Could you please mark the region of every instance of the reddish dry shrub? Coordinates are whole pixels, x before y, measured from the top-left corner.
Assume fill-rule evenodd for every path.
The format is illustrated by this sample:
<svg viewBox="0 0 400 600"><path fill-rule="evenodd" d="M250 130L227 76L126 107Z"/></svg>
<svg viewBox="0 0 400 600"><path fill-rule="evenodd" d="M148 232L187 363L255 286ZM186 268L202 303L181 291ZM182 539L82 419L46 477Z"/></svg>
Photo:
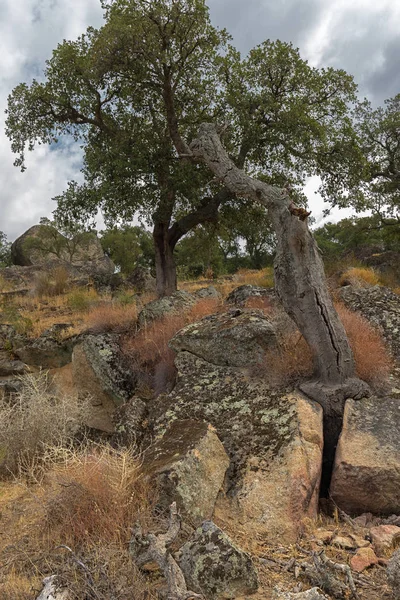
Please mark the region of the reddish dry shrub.
<svg viewBox="0 0 400 600"><path fill-rule="evenodd" d="M87 326L90 331L95 333L123 332L130 329L136 324L137 316L137 310L136 305L132 304L127 305L115 304L104 304L93 308L88 314L85 320Z"/></svg>
<svg viewBox="0 0 400 600"><path fill-rule="evenodd" d="M377 385L385 380L389 376L391 367L391 358L380 333L368 320L361 315L350 310L341 304L337 304L336 309L345 328L353 353L356 365L356 371L358 376L373 386Z"/></svg>
<svg viewBox="0 0 400 600"><path fill-rule="evenodd" d="M169 348L168 343L177 332L190 323L195 322L208 315L217 312L221 306L220 299L201 299L188 311L179 315L167 315L162 319L158 319L139 331L135 337L124 338L123 351L133 362L137 370L145 375L144 379L156 395L166 390L174 378L176 373L174 365L175 353Z"/></svg>
<svg viewBox="0 0 400 600"><path fill-rule="evenodd" d="M283 334L280 339L278 349L268 350L265 356L265 371L268 381L273 385L280 386L312 375L313 368L312 353L310 348L301 334L297 331Z"/></svg>
<svg viewBox="0 0 400 600"><path fill-rule="evenodd" d="M266 315L271 314L274 310L273 306L269 298L265 297L258 296L249 297L246 301L245 307L251 309L258 309L262 311Z"/></svg>
<svg viewBox="0 0 400 600"><path fill-rule="evenodd" d="M378 386L386 380L390 373L391 363L390 355L380 334L370 322L362 316L349 310L341 304L337 304L336 309L346 331L355 361L356 375L374 387ZM265 370L269 381L275 385L280 385L311 376L313 368L312 362L312 352L302 335L298 331L294 333L283 333L279 343L278 351L268 351L265 358Z"/></svg>

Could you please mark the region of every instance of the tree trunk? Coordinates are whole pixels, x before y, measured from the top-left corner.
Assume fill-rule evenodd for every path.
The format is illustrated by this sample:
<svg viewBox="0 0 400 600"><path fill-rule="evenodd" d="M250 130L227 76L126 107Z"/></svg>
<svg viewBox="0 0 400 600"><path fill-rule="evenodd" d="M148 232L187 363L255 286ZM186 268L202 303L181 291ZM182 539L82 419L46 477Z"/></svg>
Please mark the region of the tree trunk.
<svg viewBox="0 0 400 600"><path fill-rule="evenodd" d="M368 394L369 389L366 383L356 378L353 357L345 331L333 305L326 283L323 265L318 248L307 224L307 212L293 204L286 190L272 186L251 177L235 166L223 147L214 124L203 124L199 130L198 138L191 143L191 150L194 156L202 159L225 186L239 196L248 198L254 202L263 204L268 209L277 237L277 246L274 266L276 289L286 311L294 321L312 349L314 360L314 380L301 385L302 391L322 405L324 412L324 442L325 480L322 487L329 485L330 476L335 450L342 425L345 398L360 398Z"/></svg>
<svg viewBox="0 0 400 600"><path fill-rule="evenodd" d="M168 223L154 223L153 235L155 250L156 279L157 293L159 297L168 296L177 290L177 280L176 267L173 254L175 244L170 240Z"/></svg>

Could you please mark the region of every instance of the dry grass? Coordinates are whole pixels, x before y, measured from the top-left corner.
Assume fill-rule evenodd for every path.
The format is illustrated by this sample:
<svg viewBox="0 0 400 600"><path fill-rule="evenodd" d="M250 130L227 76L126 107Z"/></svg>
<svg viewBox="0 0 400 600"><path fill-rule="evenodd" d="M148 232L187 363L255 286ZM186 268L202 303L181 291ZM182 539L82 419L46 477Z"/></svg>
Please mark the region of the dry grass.
<svg viewBox="0 0 400 600"><path fill-rule="evenodd" d="M130 330L135 326L137 318L137 308L135 304L120 304L114 301L113 303L103 304L94 308L87 315L85 319L85 325L87 329L94 333L121 332L125 332Z"/></svg>
<svg viewBox="0 0 400 600"><path fill-rule="evenodd" d="M387 380L392 366L392 361L383 339L379 332L369 321L362 316L349 310L341 304L337 304L336 309L346 331L355 361L357 375L373 387L377 387ZM312 353L307 343L301 334L297 332L283 332L279 343L279 351L268 351L265 358L265 370L267 378L273 385L283 385L312 375L313 368Z"/></svg>
<svg viewBox="0 0 400 600"><path fill-rule="evenodd" d="M350 310L341 304L337 304L336 308L340 318L346 330L353 353L356 365L356 371L358 376L374 387L389 377L392 361L383 339L378 330L366 319L361 315Z"/></svg>
<svg viewBox="0 0 400 600"><path fill-rule="evenodd" d="M214 286L224 299L226 298L232 290L241 285L252 285L260 287L273 287L274 281L273 270L271 266L260 270L254 270L240 269L235 275L221 278L217 280L213 281L206 279L199 279L191 281L185 281L179 282L179 289L183 289L186 291L193 293L202 288L210 285Z"/></svg>
<svg viewBox="0 0 400 600"><path fill-rule="evenodd" d="M47 499L44 509L43 528L47 530L43 535L54 544L61 543L74 548L82 548L100 543L114 543L124 548L130 537L130 530L140 514L141 522L146 528L149 524L152 504L148 481L142 476L140 460L128 449L119 451L105 445L78 452L69 452L64 449L63 460L60 464L56 452L53 467L46 478L46 493Z"/></svg>
<svg viewBox="0 0 400 600"><path fill-rule="evenodd" d="M7 488L0 488L0 507L3 517L3 529L0 538L0 597L4 600L28 600L37 597L42 577L55 573L68 588L71 600L95 598L99 600L138 600L155 597L127 551L132 527L138 519L144 529L155 527L152 511L155 494L148 481L143 477L139 459L128 450L116 451L104 445L74 451L61 448L49 454L47 462L48 471L41 485L28 487L12 484ZM33 594L32 585L38 590ZM14 509L18 501L18 512Z"/></svg>
<svg viewBox="0 0 400 600"><path fill-rule="evenodd" d="M260 270L254 270L240 269L235 276L237 285L254 285L254 286L270 288L274 286L274 282L273 267L267 267Z"/></svg>
<svg viewBox="0 0 400 600"><path fill-rule="evenodd" d="M72 438L84 421L87 408L75 397L54 396L50 389L48 373L42 372L38 374L27 374L21 378L21 391L17 394L12 403L4 401L0 401L0 473L7 475L13 474L19 476L30 475L41 470L42 462L47 446L58 444L67 444Z"/></svg>
<svg viewBox="0 0 400 600"><path fill-rule="evenodd" d="M142 382L148 386L148 392L151 396L155 391L156 395L167 389L175 375L174 361L175 357L174 351L169 348L168 343L173 336L181 329L190 323L195 322L208 315L218 312L222 305L219 299L201 299L188 311L178 315L172 314L151 323L139 331L135 337L126 337L123 343L123 351L133 363L136 370L144 376Z"/></svg>
<svg viewBox="0 0 400 600"><path fill-rule="evenodd" d="M67 270L64 267L60 266L48 271L39 272L35 277L33 292L37 296L41 297L45 296L49 297L62 295L67 288L69 280L69 275Z"/></svg>
<svg viewBox="0 0 400 600"><path fill-rule="evenodd" d="M267 380L273 385L278 387L312 375L313 367L312 353L310 348L301 334L297 331L284 334L280 336L278 351L276 349L267 351L264 366Z"/></svg>
<svg viewBox="0 0 400 600"><path fill-rule="evenodd" d="M352 285L362 287L380 285L380 279L378 275L373 268L359 267L351 267L344 272L341 276L339 280L339 286Z"/></svg>

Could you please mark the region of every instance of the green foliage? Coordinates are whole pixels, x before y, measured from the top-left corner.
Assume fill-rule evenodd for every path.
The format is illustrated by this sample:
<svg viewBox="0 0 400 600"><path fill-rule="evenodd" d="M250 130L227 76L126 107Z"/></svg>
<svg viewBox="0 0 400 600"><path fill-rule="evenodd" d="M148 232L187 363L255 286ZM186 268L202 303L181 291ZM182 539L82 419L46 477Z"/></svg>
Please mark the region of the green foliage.
<svg viewBox="0 0 400 600"><path fill-rule="evenodd" d="M350 110L356 99L356 87L351 76L341 70L311 68L290 43L267 41L255 48L244 58L230 45L228 32L213 27L204 0L112 0L103 2L105 23L100 29L89 28L76 42L65 41L56 48L47 64L43 81L17 85L9 97L6 132L17 155L15 165L25 168L25 148L32 150L37 143L55 144L60 136L71 136L84 147L83 185L72 181L58 201L57 218L64 223L89 220L101 209L108 225L118 221L127 222L138 216L159 228L170 251L181 238L200 224L216 223L219 210L236 199L203 166L187 157L187 149L201 122L210 121L229 125L223 128L223 141L236 165L267 181L281 185L289 181L294 195L303 200L301 190L308 176L319 175L322 181L320 192L334 203L346 202L347 189L355 188L366 167L352 123ZM270 244L270 228L266 224L266 235L255 235L238 210L236 214L238 222L232 237L243 236L253 266L263 264ZM123 270L128 270L121 257L117 261ZM181 266L186 261L179 251Z"/></svg>
<svg viewBox="0 0 400 600"><path fill-rule="evenodd" d="M92 303L91 299L88 296L84 291L78 290L74 290L68 294L67 303L69 308L74 311L79 312L87 311L90 307Z"/></svg>
<svg viewBox="0 0 400 600"><path fill-rule="evenodd" d="M359 218L355 217L344 219L337 223L328 223L314 232L318 244L322 252L325 261L330 261L339 258L345 254L355 251L363 247L378 247L380 251L391 250L400 251L400 225L397 219L388 219L382 220L378 214L373 216Z"/></svg>
<svg viewBox="0 0 400 600"><path fill-rule="evenodd" d="M7 241L7 236L0 230L0 268L6 267L11 265L11 243Z"/></svg>
<svg viewBox="0 0 400 600"><path fill-rule="evenodd" d="M33 321L28 317L21 315L19 309L10 302L4 301L1 307L1 322L13 325L18 334L27 335L32 331L33 327Z"/></svg>
<svg viewBox="0 0 400 600"><path fill-rule="evenodd" d="M108 255L123 274L129 275L137 266L150 267L154 266L154 249L152 237L150 233L142 227L127 225L119 228L115 227L100 232L100 239L104 252Z"/></svg>
<svg viewBox="0 0 400 600"><path fill-rule="evenodd" d="M181 240L177 245L175 254L179 277L182 279L194 279L203 276L211 275L217 277L225 272L224 255L220 245L220 242L217 230L214 228L199 226L196 230Z"/></svg>
<svg viewBox="0 0 400 600"><path fill-rule="evenodd" d="M346 205L351 205L358 211L368 209L382 217L399 219L400 215L400 147L399 143L400 127L400 94L385 101L385 106L374 109L369 101L365 100L358 105L356 112L357 130L364 155L367 162L367 174L361 186L351 190Z"/></svg>

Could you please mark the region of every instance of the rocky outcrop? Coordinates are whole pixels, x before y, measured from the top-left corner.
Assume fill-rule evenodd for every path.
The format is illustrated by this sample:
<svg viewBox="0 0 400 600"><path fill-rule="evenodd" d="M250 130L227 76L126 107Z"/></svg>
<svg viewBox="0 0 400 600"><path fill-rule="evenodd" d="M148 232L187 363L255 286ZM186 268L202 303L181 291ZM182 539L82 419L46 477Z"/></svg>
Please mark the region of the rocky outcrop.
<svg viewBox="0 0 400 600"><path fill-rule="evenodd" d="M127 283L134 288L136 293L156 293L156 281L148 268L138 266L126 277L126 283Z"/></svg>
<svg viewBox="0 0 400 600"><path fill-rule="evenodd" d="M385 340L396 358L400 359L400 296L396 294L391 290L387 288L378 286L367 288L355 288L351 286L346 286L339 291L339 298L347 307L354 311L360 312L363 316L380 329Z"/></svg>
<svg viewBox="0 0 400 600"><path fill-rule="evenodd" d="M358 402L351 399L346 402L342 432L337 449L334 466L330 492L335 502L347 513L356 514L367 512L390 515L400 513L400 435L400 399L370 397Z"/></svg>
<svg viewBox="0 0 400 600"><path fill-rule="evenodd" d="M21 336L17 336L12 339L13 350L16 356L26 365L48 369L56 368L60 368L71 362L74 347L79 341L79 337L75 335L63 338L62 333L70 327L70 324L58 324L44 332L37 338L32 339Z"/></svg>
<svg viewBox="0 0 400 600"><path fill-rule="evenodd" d="M132 447L140 448L142 442L145 434L146 428L147 407L145 401L135 396L127 402L117 407L113 415L114 429L115 433L112 440L117 446Z"/></svg>
<svg viewBox="0 0 400 600"><path fill-rule="evenodd" d="M196 530L193 539L186 543L179 551L178 561L184 575L188 587L208 599L215 600L240 596L255 593L258 588L258 576L250 556L235 546L228 536L211 521L205 521L200 528Z"/></svg>
<svg viewBox="0 0 400 600"><path fill-rule="evenodd" d="M215 428L230 458L229 482L231 501L220 510L237 511L236 517L241 519L250 535L253 531L263 532L267 538L294 541L300 526L301 519L307 516L316 517L322 457L322 408L298 394L287 393L283 390L271 390L261 379L249 374L247 370L216 366L187 352L180 352L176 360L178 375L176 386L170 395L158 397L150 408L156 435L161 437L172 422L188 418L211 423Z"/></svg>
<svg viewBox="0 0 400 600"><path fill-rule="evenodd" d="M194 295L198 298L203 300L205 299L210 300L208 299L213 299L217 300L222 299L221 295L214 286L207 286L209 287L204 287L199 289L194 292Z"/></svg>
<svg viewBox="0 0 400 600"><path fill-rule="evenodd" d="M394 600L400 600L400 549L398 549L392 556L388 563L387 572L388 581L391 587L393 592Z"/></svg>
<svg viewBox="0 0 400 600"><path fill-rule="evenodd" d="M233 309L228 312L220 314L215 314L204 317L201 321L190 324L176 334L169 342L170 347L176 351L187 351L216 365L240 367L260 365L263 361L266 350L278 347L274 328L270 320L259 311L244 309Z"/></svg>
<svg viewBox="0 0 400 600"><path fill-rule="evenodd" d="M174 500L187 518L193 525L198 525L203 521L212 517L217 496L222 487L225 475L229 465L229 459L220 441L214 428L206 423L190 420L183 420L174 422L161 439L156 441L146 452L143 459L145 472L157 481L160 492L160 501L165 510Z"/></svg>
<svg viewBox="0 0 400 600"><path fill-rule="evenodd" d="M4 357L0 355L0 377L10 377L23 375L26 371L26 367L24 363L20 361L16 360L11 360Z"/></svg>
<svg viewBox="0 0 400 600"><path fill-rule="evenodd" d="M139 314L138 317L138 326L141 328L154 321L163 318L168 315L178 315L190 309L196 302L196 298L188 292L182 290L165 297L155 300L147 304Z"/></svg>
<svg viewBox="0 0 400 600"><path fill-rule="evenodd" d="M89 398L92 404L89 426L108 432L115 432L113 417L116 408L129 400L134 391L136 381L135 376L121 353L118 343L118 338L110 333L103 335L91 335L85 336L81 343L75 346L72 357L73 380L76 388L81 395Z"/></svg>
<svg viewBox="0 0 400 600"><path fill-rule="evenodd" d="M234 289L228 296L225 303L233 305L237 307L245 307L248 301L255 298L265 300L275 300L275 295L273 289L254 286L252 285L243 285Z"/></svg>
<svg viewBox="0 0 400 600"><path fill-rule="evenodd" d="M115 267L111 260L104 253L99 240L95 234L86 233L77 235L74 239L69 240L50 225L35 225L22 234L11 246L11 257L14 265L26 267L37 266L45 266L70 265L90 275L101 273L111 275L115 271Z"/></svg>

